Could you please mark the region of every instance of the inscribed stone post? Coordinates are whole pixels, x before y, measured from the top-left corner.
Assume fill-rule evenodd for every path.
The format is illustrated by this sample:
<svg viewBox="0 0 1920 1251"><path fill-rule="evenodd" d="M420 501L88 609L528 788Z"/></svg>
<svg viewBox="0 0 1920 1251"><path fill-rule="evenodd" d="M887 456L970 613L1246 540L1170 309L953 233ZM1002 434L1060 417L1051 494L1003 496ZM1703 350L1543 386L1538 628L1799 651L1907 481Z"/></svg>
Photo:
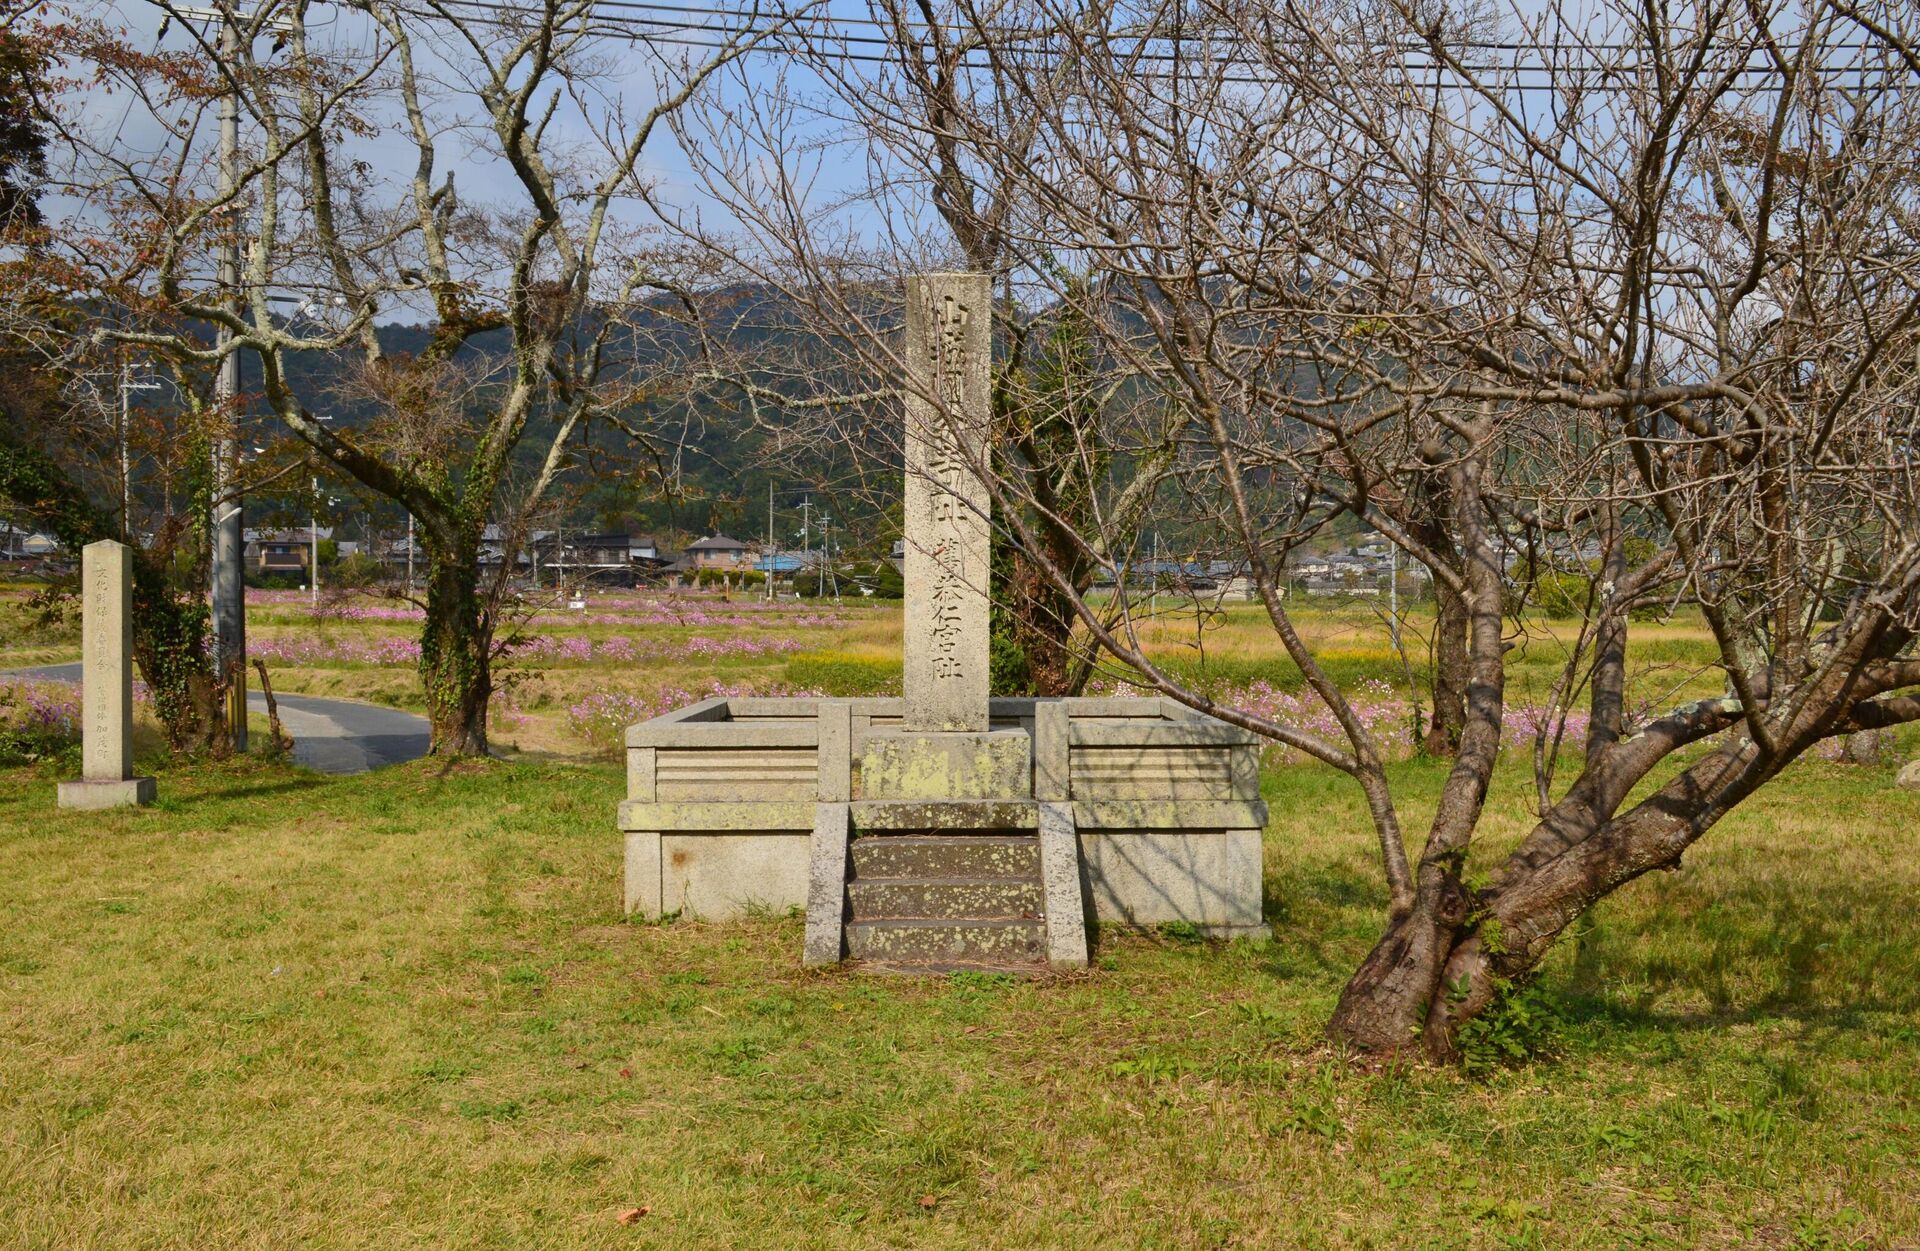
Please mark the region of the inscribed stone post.
<svg viewBox="0 0 1920 1251"><path fill-rule="evenodd" d="M941 273L907 278L906 349L912 380L906 405L904 728L910 731L985 731L988 727L989 493L975 466L986 464L990 405L990 278L987 274Z"/></svg>
<svg viewBox="0 0 1920 1251"><path fill-rule="evenodd" d="M153 797L153 779L132 776L131 548L111 540L101 540L83 549L82 690L83 780L59 785L58 801L63 807L98 808L148 802Z"/></svg>

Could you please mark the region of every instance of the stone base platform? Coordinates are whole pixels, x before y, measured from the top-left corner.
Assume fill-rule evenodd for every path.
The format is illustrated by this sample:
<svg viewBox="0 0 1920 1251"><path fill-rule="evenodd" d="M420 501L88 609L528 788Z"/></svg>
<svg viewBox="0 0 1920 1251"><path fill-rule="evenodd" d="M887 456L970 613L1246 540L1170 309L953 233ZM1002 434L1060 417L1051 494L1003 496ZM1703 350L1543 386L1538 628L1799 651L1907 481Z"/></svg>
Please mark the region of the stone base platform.
<svg viewBox="0 0 1920 1251"><path fill-rule="evenodd" d="M57 786L57 807L78 810L101 810L119 807L145 806L156 798L156 783L153 777L99 780L89 779L61 782Z"/></svg>
<svg viewBox="0 0 1920 1251"><path fill-rule="evenodd" d="M1258 797L1257 737L1160 699L993 700L989 732L917 735L900 729L900 699L717 698L629 728L629 795L618 816L626 841L625 908L648 917L681 913L719 921L759 910L807 909L807 962L829 963L849 953L883 959L903 943L931 959L987 958L1000 949L1066 966L1085 961L1085 925L1144 929L1178 921L1212 936L1262 938L1262 836L1268 812ZM1005 839L1035 840L1040 860L1009 875L991 863Z"/></svg>

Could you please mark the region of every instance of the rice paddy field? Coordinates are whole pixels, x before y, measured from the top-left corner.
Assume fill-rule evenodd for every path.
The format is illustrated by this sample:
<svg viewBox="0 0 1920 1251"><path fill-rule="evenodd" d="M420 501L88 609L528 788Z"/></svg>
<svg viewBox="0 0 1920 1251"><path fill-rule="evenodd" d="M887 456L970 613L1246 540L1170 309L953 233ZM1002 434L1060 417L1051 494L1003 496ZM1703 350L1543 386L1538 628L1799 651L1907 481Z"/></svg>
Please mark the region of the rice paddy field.
<svg viewBox="0 0 1920 1251"><path fill-rule="evenodd" d="M738 594L611 591L589 594L580 610L563 600L523 606L500 634L491 729L498 749L560 759L610 754L627 724L715 693L898 693L900 678L899 601L762 599ZM399 600L361 597L313 606L301 591L250 591L248 655L266 661L276 691L358 699L418 711L424 708L417 672L420 611ZM1322 710L1298 695L1302 684L1257 605L1237 604L1205 614L1170 606L1138 626L1155 661L1223 701L1337 732ZM1416 604L1403 614L1397 651L1380 604L1305 607L1299 624L1327 668L1359 704L1362 714L1402 751L1409 750L1417 693L1424 684L1431 617ZM1698 620L1637 624L1634 633L1635 701L1651 709L1718 690L1711 639ZM79 631L71 619L47 620L26 588L0 589L0 670L77 659ZM1546 702L1578 623L1533 619L1509 659L1509 705L1522 722ZM1096 692L1126 693L1132 675L1107 668L1093 682Z"/></svg>

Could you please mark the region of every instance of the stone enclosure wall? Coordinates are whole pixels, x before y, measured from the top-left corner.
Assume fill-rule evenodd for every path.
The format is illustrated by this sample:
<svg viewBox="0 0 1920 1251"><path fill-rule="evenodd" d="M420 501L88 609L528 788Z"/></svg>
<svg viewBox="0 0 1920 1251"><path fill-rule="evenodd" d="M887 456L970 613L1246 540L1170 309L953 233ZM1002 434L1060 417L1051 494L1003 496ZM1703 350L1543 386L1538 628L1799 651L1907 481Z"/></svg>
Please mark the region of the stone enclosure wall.
<svg viewBox="0 0 1920 1251"><path fill-rule="evenodd" d="M761 908L777 911L806 906L815 804L846 802L852 834L899 828L902 800L925 799L921 828L937 828L943 803L973 807L993 797L1008 800L998 820L1008 828L1034 827L1040 802L1069 802L1076 822L1082 903L1088 922L1144 927L1180 921L1222 937L1262 937L1262 835L1268 812L1259 798L1256 736L1161 699L992 700L989 731L970 737L986 763L955 771L957 777L994 776L999 795L942 794L940 776L895 777L889 746L901 732L903 709L900 699L715 698L635 726L627 732L628 796L618 818L626 840L626 910L649 916L680 913L721 920Z"/></svg>

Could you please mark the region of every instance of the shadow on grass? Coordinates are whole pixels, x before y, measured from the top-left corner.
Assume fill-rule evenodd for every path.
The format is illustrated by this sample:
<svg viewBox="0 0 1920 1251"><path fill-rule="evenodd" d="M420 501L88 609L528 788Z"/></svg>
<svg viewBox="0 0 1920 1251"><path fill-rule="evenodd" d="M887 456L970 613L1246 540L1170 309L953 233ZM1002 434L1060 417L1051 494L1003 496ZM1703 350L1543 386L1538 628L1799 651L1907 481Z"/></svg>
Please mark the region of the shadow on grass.
<svg viewBox="0 0 1920 1251"><path fill-rule="evenodd" d="M1904 917L1911 906L1899 884L1836 877L1820 882L1783 882L1777 873L1760 872L1733 886L1676 898L1629 886L1571 929L1542 967L1542 986L1563 1009L1569 1026L1602 1034L1645 1031L1676 1036L1741 1026L1783 1025L1806 1038L1828 1031L1854 1031L1869 1037L1892 1037L1889 1019L1920 1013L1920 967ZM1276 939L1259 963L1266 973L1282 980L1323 978L1343 984L1386 923L1386 894L1377 879L1357 867L1322 862L1266 876L1263 914Z"/></svg>
<svg viewBox="0 0 1920 1251"><path fill-rule="evenodd" d="M212 789L185 796L168 796L162 793L159 806L170 811L191 811L211 804L301 792L326 787L331 780L323 775L312 775L236 788Z"/></svg>

